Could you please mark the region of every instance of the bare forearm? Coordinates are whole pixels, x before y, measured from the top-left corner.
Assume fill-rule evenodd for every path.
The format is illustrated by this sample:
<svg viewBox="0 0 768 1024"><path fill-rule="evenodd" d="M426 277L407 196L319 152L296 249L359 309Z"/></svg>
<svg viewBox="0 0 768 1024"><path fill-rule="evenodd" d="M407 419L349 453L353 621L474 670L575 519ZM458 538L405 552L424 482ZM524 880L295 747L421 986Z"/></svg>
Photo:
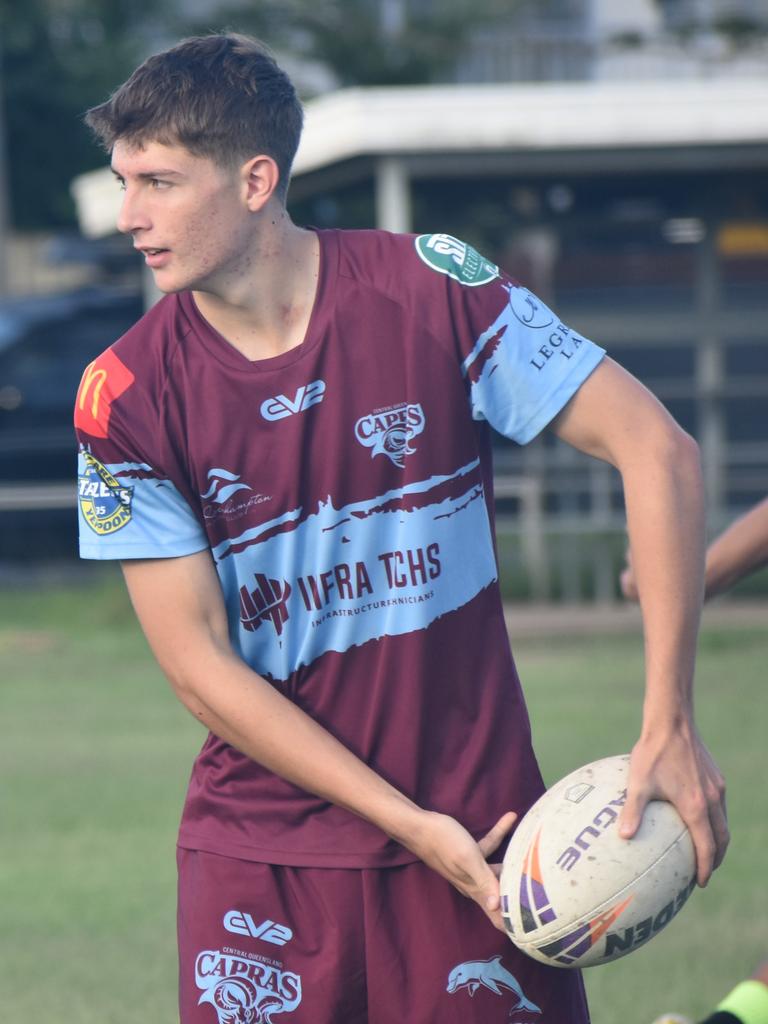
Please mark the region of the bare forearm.
<svg viewBox="0 0 768 1024"><path fill-rule="evenodd" d="M416 805L367 766L330 733L227 650L212 649L207 643L201 643L199 649L190 649L181 663L165 668L182 703L212 732L255 761L294 784L368 820L408 847L419 825L421 811Z"/></svg>
<svg viewBox="0 0 768 1024"><path fill-rule="evenodd" d="M707 552L706 563L706 597L710 598L726 591L738 581L768 564L768 498L737 520L712 542Z"/></svg>
<svg viewBox="0 0 768 1024"><path fill-rule="evenodd" d="M703 589L704 555L704 522L701 472L696 446L681 434L673 444L663 446L653 459L627 468L623 473L631 549L644 620L647 682L645 720L650 722L657 714L667 716L682 708L689 709Z"/></svg>
<svg viewBox="0 0 768 1024"><path fill-rule="evenodd" d="M646 684L641 735L633 748L627 797L620 828L625 839L635 835L649 799L671 800L690 830L696 850L699 882L703 885L722 858L728 842L723 779L696 732L693 715L692 690L696 642L703 594L704 542L703 492L698 448L643 387L608 360L588 380L555 425L560 436L582 450L610 462L620 471L624 485L633 564L632 594L638 589L643 614L646 651ZM621 580L628 592L630 579Z"/></svg>

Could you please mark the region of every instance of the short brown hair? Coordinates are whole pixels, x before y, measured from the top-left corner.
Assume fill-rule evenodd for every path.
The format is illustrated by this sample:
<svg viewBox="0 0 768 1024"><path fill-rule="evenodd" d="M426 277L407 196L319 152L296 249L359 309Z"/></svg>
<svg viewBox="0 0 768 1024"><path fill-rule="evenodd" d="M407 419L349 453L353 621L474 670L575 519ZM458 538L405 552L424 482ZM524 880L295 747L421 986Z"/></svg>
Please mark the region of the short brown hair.
<svg viewBox="0 0 768 1024"><path fill-rule="evenodd" d="M118 139L140 146L152 141L173 145L180 144L196 155L207 157L226 167L261 152L275 159L281 177L277 192L284 201L293 161L302 131L303 111L291 81L278 65L267 47L253 37L232 33L220 33L186 39L172 48L148 58L106 102L87 111L84 119L108 153Z"/></svg>

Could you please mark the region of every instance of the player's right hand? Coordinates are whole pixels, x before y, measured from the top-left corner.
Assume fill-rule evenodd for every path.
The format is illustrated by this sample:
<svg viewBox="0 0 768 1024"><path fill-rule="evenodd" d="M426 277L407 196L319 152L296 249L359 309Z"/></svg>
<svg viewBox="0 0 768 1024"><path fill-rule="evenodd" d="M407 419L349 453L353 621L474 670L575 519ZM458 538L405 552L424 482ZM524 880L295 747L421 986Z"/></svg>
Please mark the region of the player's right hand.
<svg viewBox="0 0 768 1024"><path fill-rule="evenodd" d="M505 813L485 836L477 842L458 821L446 815L424 811L416 833L407 845L424 862L448 881L463 895L476 901L497 929L504 931L500 910L499 879L502 864L489 864L487 860L499 847L518 818L514 812Z"/></svg>

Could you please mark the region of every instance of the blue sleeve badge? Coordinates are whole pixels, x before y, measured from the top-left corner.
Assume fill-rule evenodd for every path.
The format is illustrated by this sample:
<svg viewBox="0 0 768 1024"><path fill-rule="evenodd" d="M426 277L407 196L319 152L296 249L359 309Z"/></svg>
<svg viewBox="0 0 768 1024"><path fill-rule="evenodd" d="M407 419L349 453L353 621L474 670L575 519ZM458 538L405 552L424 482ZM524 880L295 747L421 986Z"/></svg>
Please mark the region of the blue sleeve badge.
<svg viewBox="0 0 768 1024"><path fill-rule="evenodd" d="M83 517L90 528L100 536L111 535L124 527L132 520L132 508L133 488L125 486L112 475L101 462L89 452L83 450L84 468L78 479L78 500Z"/></svg>

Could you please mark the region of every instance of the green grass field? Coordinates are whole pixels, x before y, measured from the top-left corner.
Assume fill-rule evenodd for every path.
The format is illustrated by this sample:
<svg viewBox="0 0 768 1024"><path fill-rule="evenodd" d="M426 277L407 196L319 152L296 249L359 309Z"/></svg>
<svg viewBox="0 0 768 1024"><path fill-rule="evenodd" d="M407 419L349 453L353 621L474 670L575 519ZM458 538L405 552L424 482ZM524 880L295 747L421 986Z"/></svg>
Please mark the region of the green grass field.
<svg viewBox="0 0 768 1024"><path fill-rule="evenodd" d="M202 741L202 731L171 695L141 637L115 572L110 569L75 587L0 593L0 706L4 731L0 749L2 853L0 860L0 986L3 1020L59 1021L74 1024L173 1024L175 1013L174 848L176 824L192 756ZM733 844L728 860L706 891L697 891L680 917L655 942L616 964L586 972L595 1024L648 1024L665 1008L700 1015L768 952L768 912L765 876L768 821L765 672L768 636L745 630L704 630L700 655L698 714L701 729L728 778ZM637 732L642 660L638 635L524 641L516 645L517 660L526 689L543 770L549 783L586 760L629 749Z"/></svg>

